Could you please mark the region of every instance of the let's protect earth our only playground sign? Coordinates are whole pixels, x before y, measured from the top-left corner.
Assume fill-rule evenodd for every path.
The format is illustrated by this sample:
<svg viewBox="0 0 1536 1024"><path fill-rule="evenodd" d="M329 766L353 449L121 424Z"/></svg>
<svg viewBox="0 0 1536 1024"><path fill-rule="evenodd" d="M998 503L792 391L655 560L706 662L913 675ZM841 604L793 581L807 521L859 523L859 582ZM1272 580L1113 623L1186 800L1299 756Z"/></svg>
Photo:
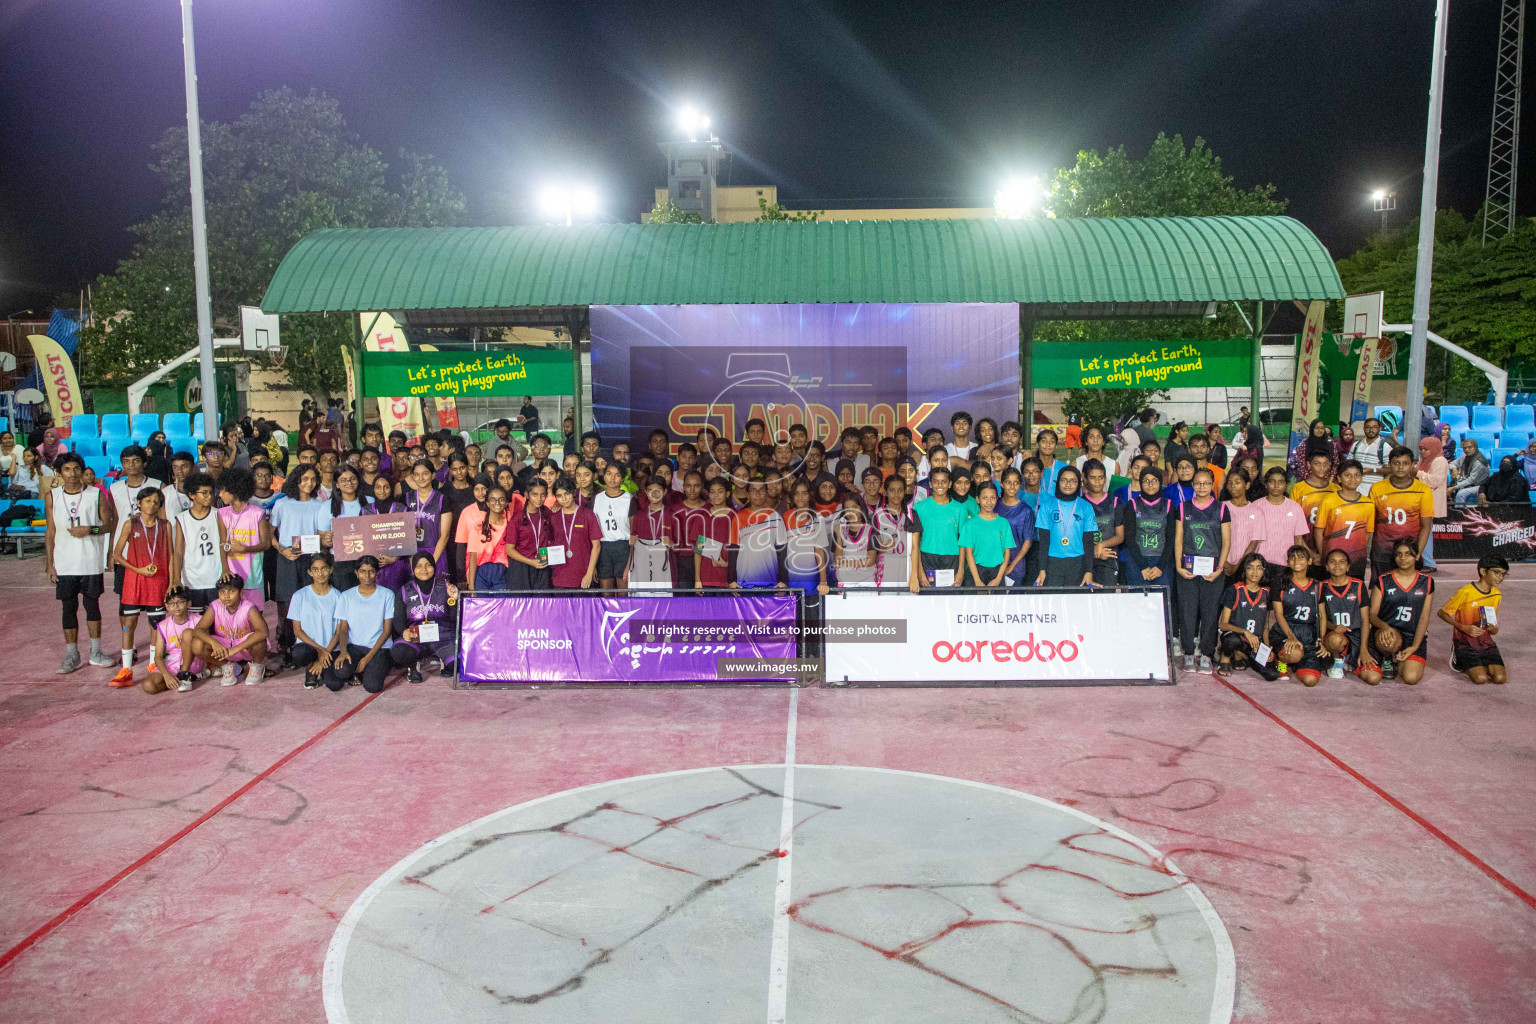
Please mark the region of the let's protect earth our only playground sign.
<svg viewBox="0 0 1536 1024"><path fill-rule="evenodd" d="M493 350L465 351L362 352L362 381L366 395L448 398L566 394L572 390L571 353L561 350Z"/></svg>
<svg viewBox="0 0 1536 1024"><path fill-rule="evenodd" d="M1034 386L1051 389L1092 388L1248 387L1251 383L1252 343L1249 339L1232 340L1091 342L1039 342L1033 346Z"/></svg>

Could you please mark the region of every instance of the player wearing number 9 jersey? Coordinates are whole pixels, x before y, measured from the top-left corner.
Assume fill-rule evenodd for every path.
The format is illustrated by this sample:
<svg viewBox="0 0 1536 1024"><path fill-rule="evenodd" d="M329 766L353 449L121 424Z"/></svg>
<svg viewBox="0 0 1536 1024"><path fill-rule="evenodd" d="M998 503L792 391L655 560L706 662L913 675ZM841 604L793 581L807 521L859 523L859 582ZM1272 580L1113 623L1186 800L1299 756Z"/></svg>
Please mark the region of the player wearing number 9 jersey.
<svg viewBox="0 0 1536 1024"><path fill-rule="evenodd" d="M1375 529L1371 558L1376 575L1381 578L1395 569L1395 545L1401 540L1413 540L1416 555L1428 540L1434 515L1434 501L1430 487L1417 478L1413 452L1404 446L1393 450L1389 460L1390 476L1371 487L1370 497L1375 507Z"/></svg>

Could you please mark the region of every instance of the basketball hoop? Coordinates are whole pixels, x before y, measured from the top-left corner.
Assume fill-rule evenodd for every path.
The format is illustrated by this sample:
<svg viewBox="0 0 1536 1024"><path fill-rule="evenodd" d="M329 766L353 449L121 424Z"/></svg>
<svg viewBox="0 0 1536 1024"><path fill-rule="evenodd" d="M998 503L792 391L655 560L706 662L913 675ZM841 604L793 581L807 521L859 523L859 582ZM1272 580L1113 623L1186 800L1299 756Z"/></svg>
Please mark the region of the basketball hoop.
<svg viewBox="0 0 1536 1024"><path fill-rule="evenodd" d="M269 362L270 369L279 369L284 365L289 346L284 345L280 345L265 349Z"/></svg>

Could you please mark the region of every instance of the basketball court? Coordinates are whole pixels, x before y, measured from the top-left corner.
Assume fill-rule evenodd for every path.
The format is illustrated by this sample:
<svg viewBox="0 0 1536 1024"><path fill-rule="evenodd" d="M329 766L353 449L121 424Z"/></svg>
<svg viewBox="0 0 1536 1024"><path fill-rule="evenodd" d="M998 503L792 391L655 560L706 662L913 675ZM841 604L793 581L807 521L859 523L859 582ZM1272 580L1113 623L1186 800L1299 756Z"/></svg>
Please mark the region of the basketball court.
<svg viewBox="0 0 1536 1024"><path fill-rule="evenodd" d="M1520 564L1506 586L1501 644L1513 671L1507 688L1477 688L1447 671L1448 629L1431 627L1434 658L1420 687L1326 680L1318 687L1183 674L1175 687L968 689L652 689L451 691L442 679L380 693L303 691L293 679L156 696L105 687L110 669L57 678L56 607L34 560L0 562L0 633L10 669L0 683L0 840L10 855L0 892L0 1017L8 1021L672 1021L1381 1022L1527 1019L1536 1005L1536 745L1529 679L1536 571ZM1436 581L1443 599L1468 573L1447 564Z"/></svg>

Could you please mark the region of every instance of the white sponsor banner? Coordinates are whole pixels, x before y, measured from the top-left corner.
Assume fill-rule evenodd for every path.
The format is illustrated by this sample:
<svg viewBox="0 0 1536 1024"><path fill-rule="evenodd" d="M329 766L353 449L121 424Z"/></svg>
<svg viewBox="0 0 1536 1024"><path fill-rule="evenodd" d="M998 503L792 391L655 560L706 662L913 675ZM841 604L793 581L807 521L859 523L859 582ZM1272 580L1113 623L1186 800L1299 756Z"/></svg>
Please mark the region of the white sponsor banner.
<svg viewBox="0 0 1536 1024"><path fill-rule="evenodd" d="M826 617L840 619L904 618L908 624L905 644L828 642L826 648L827 683L936 682L1068 682L1099 681L1166 682L1171 680L1163 592L1121 593L1106 592L1048 593L1023 589L997 594L937 594L930 590L921 595L845 591L826 598Z"/></svg>

